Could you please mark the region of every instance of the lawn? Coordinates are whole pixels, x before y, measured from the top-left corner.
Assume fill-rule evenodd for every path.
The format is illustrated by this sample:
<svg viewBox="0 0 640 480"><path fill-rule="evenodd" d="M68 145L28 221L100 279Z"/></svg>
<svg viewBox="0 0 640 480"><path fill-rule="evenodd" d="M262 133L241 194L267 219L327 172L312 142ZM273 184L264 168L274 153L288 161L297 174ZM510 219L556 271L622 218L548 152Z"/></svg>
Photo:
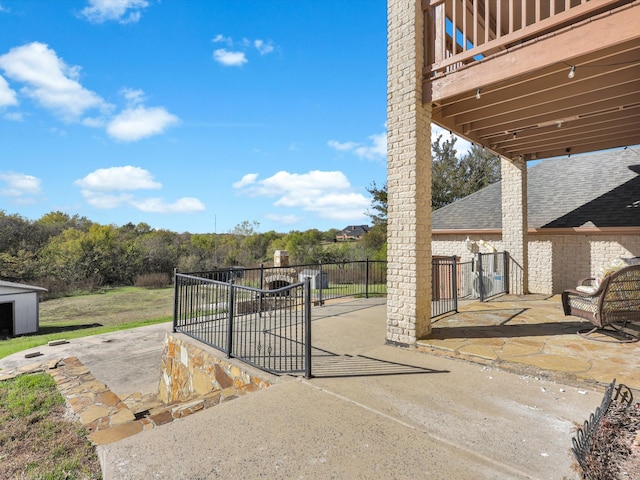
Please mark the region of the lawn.
<svg viewBox="0 0 640 480"><path fill-rule="evenodd" d="M61 298L45 301L40 304L40 331L36 334L21 336L0 341L0 359L23 350L43 345L52 340L70 339L158 323L171 321L173 309L173 288L151 289L132 287L123 287L104 290L100 293Z"/></svg>
<svg viewBox="0 0 640 480"><path fill-rule="evenodd" d="M64 399L57 390L55 382L48 374L24 375L11 380L0 382L0 479L47 479L51 480L92 479L102 478L99 462L94 449L86 437L86 431L79 422L75 421L67 415Z"/></svg>

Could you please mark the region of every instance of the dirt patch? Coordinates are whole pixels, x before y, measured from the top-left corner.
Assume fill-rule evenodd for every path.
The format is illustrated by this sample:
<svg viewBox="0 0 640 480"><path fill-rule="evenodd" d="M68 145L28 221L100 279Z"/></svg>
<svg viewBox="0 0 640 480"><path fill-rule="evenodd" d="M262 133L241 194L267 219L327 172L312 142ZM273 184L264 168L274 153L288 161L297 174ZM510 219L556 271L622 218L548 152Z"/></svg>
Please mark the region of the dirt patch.
<svg viewBox="0 0 640 480"><path fill-rule="evenodd" d="M603 480L607 479L616 480L640 479L640 446L634 444L637 435L640 430L640 404L630 405L616 402L612 402L593 437L591 450L585 459L590 472L590 478Z"/></svg>
<svg viewBox="0 0 640 480"><path fill-rule="evenodd" d="M70 418L63 398L57 390L54 380L47 374L23 375L11 380L0 382L0 478L42 479L102 479L99 462L94 449L86 437L86 431L78 422L76 418Z"/></svg>

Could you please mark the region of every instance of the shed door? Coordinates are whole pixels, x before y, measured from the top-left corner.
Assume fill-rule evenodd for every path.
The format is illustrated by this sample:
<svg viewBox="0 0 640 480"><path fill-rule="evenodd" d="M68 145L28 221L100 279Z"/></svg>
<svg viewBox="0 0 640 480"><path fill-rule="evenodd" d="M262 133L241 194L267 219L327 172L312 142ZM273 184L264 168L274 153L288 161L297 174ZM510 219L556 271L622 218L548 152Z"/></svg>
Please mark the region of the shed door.
<svg viewBox="0 0 640 480"><path fill-rule="evenodd" d="M14 302L7 302L5 303L0 303L0 338L5 338L14 336Z"/></svg>

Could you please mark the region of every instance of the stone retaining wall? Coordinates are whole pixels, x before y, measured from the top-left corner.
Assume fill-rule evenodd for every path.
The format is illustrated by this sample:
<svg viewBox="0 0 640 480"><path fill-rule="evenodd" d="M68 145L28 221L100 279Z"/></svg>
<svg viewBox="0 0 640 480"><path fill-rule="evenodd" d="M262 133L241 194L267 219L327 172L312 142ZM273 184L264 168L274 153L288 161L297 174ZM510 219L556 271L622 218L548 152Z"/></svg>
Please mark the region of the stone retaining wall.
<svg viewBox="0 0 640 480"><path fill-rule="evenodd" d="M173 334L166 334L164 342L164 348L162 356L162 369L158 395L159 400L165 404L187 401L198 397L202 397L217 391L221 392L224 397L239 395L270 386L270 382L249 373L227 361L216 356L197 345L195 340L185 340Z"/></svg>

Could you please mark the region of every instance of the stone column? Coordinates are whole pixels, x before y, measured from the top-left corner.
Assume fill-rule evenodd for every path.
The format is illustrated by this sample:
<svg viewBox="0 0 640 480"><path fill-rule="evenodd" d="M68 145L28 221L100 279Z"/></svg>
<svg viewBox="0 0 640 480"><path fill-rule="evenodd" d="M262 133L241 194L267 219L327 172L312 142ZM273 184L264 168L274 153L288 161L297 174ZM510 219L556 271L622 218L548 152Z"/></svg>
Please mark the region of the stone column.
<svg viewBox="0 0 640 480"><path fill-rule="evenodd" d="M388 0L388 237L387 342L410 345L429 334L431 327L431 190L430 106L423 105L422 83L424 59L423 28L423 13L420 0Z"/></svg>
<svg viewBox="0 0 640 480"><path fill-rule="evenodd" d="M521 281L519 285L515 285L512 279L513 294L528 293L528 254L527 191L527 166L525 160L509 160L503 157L501 161L502 189L502 236L505 248L511 256L513 261L520 267L521 271L518 277Z"/></svg>

